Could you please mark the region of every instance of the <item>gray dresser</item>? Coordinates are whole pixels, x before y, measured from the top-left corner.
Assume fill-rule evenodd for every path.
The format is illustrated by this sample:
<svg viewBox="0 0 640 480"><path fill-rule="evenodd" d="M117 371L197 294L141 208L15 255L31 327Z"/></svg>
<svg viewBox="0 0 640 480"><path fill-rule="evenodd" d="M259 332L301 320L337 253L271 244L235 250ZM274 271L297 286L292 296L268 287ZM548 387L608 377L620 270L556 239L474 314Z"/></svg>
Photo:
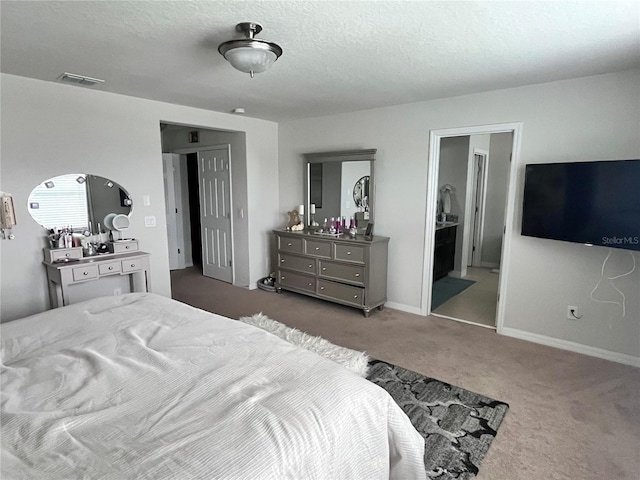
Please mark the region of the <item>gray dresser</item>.
<svg viewBox="0 0 640 480"><path fill-rule="evenodd" d="M279 294L283 289L362 309L366 318L371 310L377 307L381 310L386 300L388 244L389 237L375 236L369 242L360 235L354 240L348 236L333 237L304 232L294 232L275 230L277 255L276 278L276 289Z"/></svg>

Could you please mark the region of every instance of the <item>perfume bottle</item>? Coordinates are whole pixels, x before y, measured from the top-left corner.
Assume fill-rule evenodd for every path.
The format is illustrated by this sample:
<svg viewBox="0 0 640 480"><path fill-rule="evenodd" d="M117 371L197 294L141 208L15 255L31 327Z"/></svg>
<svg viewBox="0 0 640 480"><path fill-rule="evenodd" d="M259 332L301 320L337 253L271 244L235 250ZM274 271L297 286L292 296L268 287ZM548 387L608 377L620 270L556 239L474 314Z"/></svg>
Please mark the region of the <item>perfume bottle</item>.
<svg viewBox="0 0 640 480"><path fill-rule="evenodd" d="M336 222L334 217L331 217L330 228L329 232L332 233L336 233L337 230L336 226Z"/></svg>
<svg viewBox="0 0 640 480"><path fill-rule="evenodd" d="M341 225L341 230L342 232L346 231L346 217L344 216L342 216Z"/></svg>
<svg viewBox="0 0 640 480"><path fill-rule="evenodd" d="M350 230L354 228L355 228L355 221L353 215L351 218L350 216L350 221L349 228Z"/></svg>

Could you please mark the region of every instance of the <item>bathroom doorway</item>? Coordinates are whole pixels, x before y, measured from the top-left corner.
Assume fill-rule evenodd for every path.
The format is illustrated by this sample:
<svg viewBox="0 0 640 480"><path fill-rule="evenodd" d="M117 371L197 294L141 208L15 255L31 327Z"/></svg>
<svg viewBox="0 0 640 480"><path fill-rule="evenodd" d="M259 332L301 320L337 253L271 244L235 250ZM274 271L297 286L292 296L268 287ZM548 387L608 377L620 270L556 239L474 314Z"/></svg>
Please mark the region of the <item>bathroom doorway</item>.
<svg viewBox="0 0 640 480"><path fill-rule="evenodd" d="M515 169L511 167L512 159L517 158L522 128L521 124L502 124L431 131L428 170L428 186L425 243L425 259L423 271L422 315L433 314L469 323L482 324L500 330L503 320L503 309L498 299L506 283L509 247L514 214L515 178ZM453 266L444 279L447 283L456 284L467 281L473 287L462 288L462 294L477 300L483 294L485 298L485 307L478 305L467 307L471 312L486 308L486 298L490 298L494 314L488 313L492 321L478 322L460 315L460 310L451 314L441 314L442 304L436 303L434 284L441 279L434 277L434 266L439 264L436 251L445 236L451 242L452 234L451 230L455 230L455 250ZM446 216L447 222L442 222L440 190L443 185L453 186L451 213ZM485 172L477 173L478 160ZM447 156L458 158L457 163L447 160ZM497 168L501 162L507 162L507 168ZM494 149L490 148L492 135L495 140ZM441 234L443 228L448 229L449 233Z"/></svg>

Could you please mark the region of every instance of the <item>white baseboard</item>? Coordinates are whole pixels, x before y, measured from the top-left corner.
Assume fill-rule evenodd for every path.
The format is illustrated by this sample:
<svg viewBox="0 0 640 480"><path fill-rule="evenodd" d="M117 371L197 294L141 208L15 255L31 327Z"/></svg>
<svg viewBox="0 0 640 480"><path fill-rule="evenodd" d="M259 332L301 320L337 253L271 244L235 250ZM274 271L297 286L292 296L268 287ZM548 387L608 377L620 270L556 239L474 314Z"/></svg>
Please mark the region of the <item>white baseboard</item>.
<svg viewBox="0 0 640 480"><path fill-rule="evenodd" d="M418 315L421 315L421 311L419 307L414 307L394 302L387 302L383 305L386 307Z"/></svg>
<svg viewBox="0 0 640 480"><path fill-rule="evenodd" d="M533 333L511 328L503 327L497 332L500 334L540 344L600 358L636 367L640 367L640 357L624 354L586 345Z"/></svg>

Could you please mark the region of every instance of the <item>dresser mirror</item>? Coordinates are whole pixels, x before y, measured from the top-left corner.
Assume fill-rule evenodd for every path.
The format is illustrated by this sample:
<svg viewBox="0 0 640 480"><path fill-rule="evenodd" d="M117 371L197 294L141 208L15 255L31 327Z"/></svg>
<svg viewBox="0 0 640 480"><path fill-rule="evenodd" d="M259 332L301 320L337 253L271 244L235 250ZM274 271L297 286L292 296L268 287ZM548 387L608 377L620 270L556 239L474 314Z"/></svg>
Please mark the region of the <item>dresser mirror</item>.
<svg viewBox="0 0 640 480"><path fill-rule="evenodd" d="M307 214L304 222L309 226L313 220L321 225L324 219L346 217L348 223L350 216L355 218L358 229L365 229L368 223L374 221L374 163L377 149L357 150L313 153L305 154L304 185L305 210Z"/></svg>
<svg viewBox="0 0 640 480"><path fill-rule="evenodd" d="M127 217L131 214L133 203L131 198L127 191L115 181L99 176L87 174L66 174L49 179L36 186L31 193L28 200L28 210L35 221L47 229L70 227L75 231L81 231L88 230L92 233L99 233L98 223L103 233L108 228L104 225L105 217L114 218L117 214L118 218Z"/></svg>

